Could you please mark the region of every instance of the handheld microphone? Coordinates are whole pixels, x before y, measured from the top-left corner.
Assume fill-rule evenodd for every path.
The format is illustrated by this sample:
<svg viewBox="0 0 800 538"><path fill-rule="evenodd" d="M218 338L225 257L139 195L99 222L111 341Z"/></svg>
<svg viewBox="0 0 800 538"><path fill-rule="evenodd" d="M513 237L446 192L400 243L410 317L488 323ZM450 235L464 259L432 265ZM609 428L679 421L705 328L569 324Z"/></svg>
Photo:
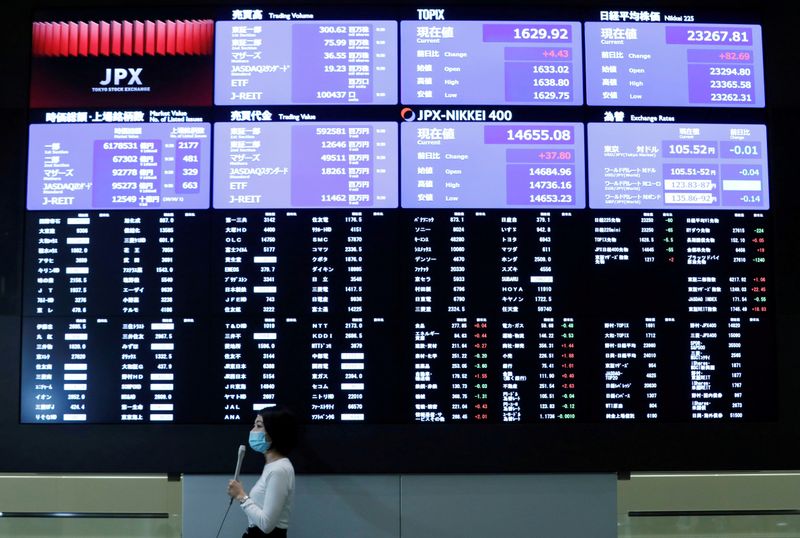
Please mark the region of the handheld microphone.
<svg viewBox="0 0 800 538"><path fill-rule="evenodd" d="M242 463L246 450L244 445L240 445L238 449L238 454L236 467L235 469L234 480L238 482L239 478Z"/></svg>
<svg viewBox="0 0 800 538"><path fill-rule="evenodd" d="M234 478L238 482L242 463L246 450L244 445L240 445L238 448L237 461ZM233 501L233 497L231 497L228 507L225 512L216 535L216 538L218 538ZM0 511L0 517L2 514Z"/></svg>
<svg viewBox="0 0 800 538"><path fill-rule="evenodd" d="M237 462L233 479L238 482L240 473L242 463L246 450L244 445L240 445L238 449ZM229 507L232 505L233 497L230 498Z"/></svg>

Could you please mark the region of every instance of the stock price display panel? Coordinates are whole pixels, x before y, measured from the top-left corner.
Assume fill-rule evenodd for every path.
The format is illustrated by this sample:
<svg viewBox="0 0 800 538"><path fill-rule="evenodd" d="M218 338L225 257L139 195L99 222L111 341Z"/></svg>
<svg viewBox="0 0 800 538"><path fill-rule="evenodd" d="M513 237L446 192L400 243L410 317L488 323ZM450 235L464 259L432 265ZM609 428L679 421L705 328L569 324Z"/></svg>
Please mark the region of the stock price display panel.
<svg viewBox="0 0 800 538"><path fill-rule="evenodd" d="M245 422L264 405L287 404L307 423L434 429L427 423L604 425L760 423L774 420L778 412L773 310L772 225L761 26L752 21L722 22L656 11L528 12L364 8L342 12L253 9L136 19L75 20L67 16L34 22L24 257L20 422L25 423L220 425ZM191 83L161 74L182 67L192 70Z"/></svg>

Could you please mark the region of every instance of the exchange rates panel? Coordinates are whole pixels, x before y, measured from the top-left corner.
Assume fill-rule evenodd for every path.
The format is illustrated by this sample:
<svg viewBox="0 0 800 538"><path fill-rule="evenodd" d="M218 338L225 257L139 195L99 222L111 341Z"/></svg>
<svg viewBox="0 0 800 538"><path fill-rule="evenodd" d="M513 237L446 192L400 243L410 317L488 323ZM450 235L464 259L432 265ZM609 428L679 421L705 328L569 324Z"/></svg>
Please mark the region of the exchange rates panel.
<svg viewBox="0 0 800 538"><path fill-rule="evenodd" d="M696 208L712 210L769 209L769 189L767 163L766 129L764 125L677 124L643 125L593 124L589 125L589 180L590 206L594 208L630 208L653 209Z"/></svg>

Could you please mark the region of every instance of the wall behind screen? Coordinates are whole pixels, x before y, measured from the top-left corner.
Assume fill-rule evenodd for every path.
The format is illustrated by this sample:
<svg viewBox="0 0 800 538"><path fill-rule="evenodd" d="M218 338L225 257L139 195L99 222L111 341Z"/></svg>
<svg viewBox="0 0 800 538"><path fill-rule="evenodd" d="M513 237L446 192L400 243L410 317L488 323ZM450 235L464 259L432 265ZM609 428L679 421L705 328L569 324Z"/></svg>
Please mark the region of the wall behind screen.
<svg viewBox="0 0 800 538"><path fill-rule="evenodd" d="M797 126L797 108L787 73L798 59L795 47L791 46L788 12L764 12L764 43L773 230L774 305L776 310L778 406L777 419L739 424L689 423L631 424L459 424L308 425L296 462L302 472L493 472L742 469L794 467L798 444L798 372L791 335L799 320L793 306L800 297L796 281L798 210L793 141ZM0 214L2 248L0 292L2 351L0 366L0 425L2 437L13 441L0 447L0 469L11 471L106 471L227 472L232 448L241 443L247 428L243 425L164 425L64 424L36 425L19 423L21 261L28 118L27 95L31 13L21 12L9 15L8 31L3 34L3 63L15 77L2 87L4 128L0 136L6 151L2 154L4 193ZM574 6L592 13L609 6L581 3ZM53 456L43 454L42 447L57 447ZM691 12L691 7L672 4L676 11Z"/></svg>

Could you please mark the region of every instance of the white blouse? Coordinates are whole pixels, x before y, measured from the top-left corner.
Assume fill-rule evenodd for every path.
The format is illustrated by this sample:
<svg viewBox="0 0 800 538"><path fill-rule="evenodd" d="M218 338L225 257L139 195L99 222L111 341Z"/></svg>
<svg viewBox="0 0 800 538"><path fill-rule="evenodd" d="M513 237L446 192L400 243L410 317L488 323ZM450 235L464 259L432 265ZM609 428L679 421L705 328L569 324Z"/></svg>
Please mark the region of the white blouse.
<svg viewBox="0 0 800 538"><path fill-rule="evenodd" d="M284 529L288 529L295 485L295 478L294 469L289 459L284 457L266 465L260 477L249 493L250 498L240 505L248 518L249 526L258 526L264 533L269 533L276 527Z"/></svg>

